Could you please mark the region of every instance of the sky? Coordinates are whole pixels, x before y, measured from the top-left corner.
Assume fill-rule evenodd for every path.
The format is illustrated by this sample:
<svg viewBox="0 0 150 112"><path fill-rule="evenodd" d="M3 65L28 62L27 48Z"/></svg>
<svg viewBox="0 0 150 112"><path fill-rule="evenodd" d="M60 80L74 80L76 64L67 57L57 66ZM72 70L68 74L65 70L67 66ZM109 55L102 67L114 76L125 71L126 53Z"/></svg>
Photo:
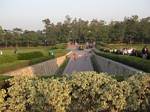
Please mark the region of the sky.
<svg viewBox="0 0 150 112"><path fill-rule="evenodd" d="M91 20L93 19L104 20L107 22L109 22L113 20L117 20L119 21L123 20L125 16L129 17L133 15L137 15L141 18L147 17L150 16L150 0L0 0L0 24L3 28L4 29L8 29L19 28L31 30L40 30L44 28L44 23L43 25L42 20L48 18L53 22L55 23L64 21L66 15L70 15L73 18L81 18L85 20Z"/></svg>

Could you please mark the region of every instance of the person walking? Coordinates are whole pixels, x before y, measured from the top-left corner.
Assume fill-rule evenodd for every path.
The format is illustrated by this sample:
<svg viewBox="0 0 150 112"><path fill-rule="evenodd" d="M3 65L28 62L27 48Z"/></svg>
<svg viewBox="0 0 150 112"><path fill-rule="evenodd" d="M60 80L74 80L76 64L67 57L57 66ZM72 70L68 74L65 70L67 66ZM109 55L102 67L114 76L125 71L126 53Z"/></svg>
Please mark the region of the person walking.
<svg viewBox="0 0 150 112"><path fill-rule="evenodd" d="M149 52L147 47L145 46L142 50L142 58L147 59L148 55Z"/></svg>
<svg viewBox="0 0 150 112"><path fill-rule="evenodd" d="M0 51L0 55L3 55L3 53L1 49Z"/></svg>
<svg viewBox="0 0 150 112"><path fill-rule="evenodd" d="M73 51L72 57L73 61L76 61L78 57L76 53L74 52Z"/></svg>

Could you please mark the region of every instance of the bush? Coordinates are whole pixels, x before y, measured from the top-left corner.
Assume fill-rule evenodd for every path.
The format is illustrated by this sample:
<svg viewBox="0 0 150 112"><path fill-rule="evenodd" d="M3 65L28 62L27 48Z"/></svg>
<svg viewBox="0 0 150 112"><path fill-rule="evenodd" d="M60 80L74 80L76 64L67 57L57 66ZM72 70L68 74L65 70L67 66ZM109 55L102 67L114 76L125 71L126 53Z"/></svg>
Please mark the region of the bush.
<svg viewBox="0 0 150 112"><path fill-rule="evenodd" d="M30 60L34 58L37 58L45 56L41 53L43 52L38 51L34 51L34 52L20 53L18 53L17 58L18 56L18 60Z"/></svg>
<svg viewBox="0 0 150 112"><path fill-rule="evenodd" d="M128 106L127 104L126 110L130 111L147 112L145 111L150 112L150 75L143 74L141 75L137 75L130 77L127 81L130 86L131 89L130 94L127 98Z"/></svg>
<svg viewBox="0 0 150 112"><path fill-rule="evenodd" d="M71 110L78 112L90 112L107 111L111 111L109 112L115 111L120 112L120 111L125 109L125 107L127 104L125 94L126 96L126 91L128 91L128 84L126 83L119 83L114 79L107 75L102 73L101 74L97 74L94 72L91 72L87 73L81 73L73 75L72 80L70 81L72 85L72 97ZM124 87L125 85L126 89L122 87Z"/></svg>
<svg viewBox="0 0 150 112"><path fill-rule="evenodd" d="M71 99L69 95L71 89L69 87L65 79L61 80L57 79L50 78L52 79L43 79L33 78L21 77L19 78L14 78L10 80L11 85L14 85L7 89L9 90L8 91L9 97L8 97L5 102L4 99L5 95L6 97L5 90L2 89L0 92L4 93L0 96L0 98L2 103L1 104L0 111L13 112L27 112L25 111L32 112L49 112L53 111L60 112L64 112L67 108L68 104L70 104Z"/></svg>
<svg viewBox="0 0 150 112"><path fill-rule="evenodd" d="M133 67L144 71L145 72L150 72L150 60L146 60L141 58L132 56L122 55L115 54L103 52L102 51L94 50L94 51L96 54L106 58L108 58L118 62L121 62L122 63Z"/></svg>
<svg viewBox="0 0 150 112"><path fill-rule="evenodd" d="M0 55L0 64L11 63L16 61L17 60L17 56L15 55Z"/></svg>
<svg viewBox="0 0 150 112"><path fill-rule="evenodd" d="M130 112L137 111L135 112L142 111L146 112L150 111L150 75L147 74L137 75L131 77L125 81L119 82L106 74L102 73L98 74L94 72L83 72L79 73L75 73L71 76L63 77L40 78L34 77L16 77L8 80L11 86L6 89L0 89L0 111L5 112L44 112L102 112L106 111L110 112L123 112L125 111Z"/></svg>

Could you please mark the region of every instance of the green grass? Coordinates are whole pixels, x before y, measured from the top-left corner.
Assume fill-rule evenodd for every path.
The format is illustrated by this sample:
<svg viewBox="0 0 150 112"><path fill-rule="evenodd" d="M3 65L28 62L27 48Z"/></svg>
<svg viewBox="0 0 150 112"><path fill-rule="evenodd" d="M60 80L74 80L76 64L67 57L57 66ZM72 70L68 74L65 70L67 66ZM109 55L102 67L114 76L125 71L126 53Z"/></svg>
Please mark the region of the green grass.
<svg viewBox="0 0 150 112"><path fill-rule="evenodd" d="M3 51L3 55L1 56L0 57L0 74L8 72L14 70L31 65L41 62L46 61L46 60L56 58L66 54L68 51L64 48L66 48L66 44L60 44L55 46L51 47L53 46L43 47L29 47L31 48L24 47L26 48L22 47L17 49L17 54L14 53L14 48L10 48L0 49ZM52 50L54 52L54 56L50 56L49 54L49 50Z"/></svg>
<svg viewBox="0 0 150 112"><path fill-rule="evenodd" d="M24 67L30 65L30 61L28 60L19 60L21 61L16 61L12 63L1 64L0 67L0 74L14 70Z"/></svg>
<svg viewBox="0 0 150 112"><path fill-rule="evenodd" d="M108 58L121 63L125 64L138 69L143 71L146 72L150 73L150 60L148 60L137 57L124 55L120 55L116 54L108 53L102 51L96 50L93 51L96 53L96 54L106 58Z"/></svg>
<svg viewBox="0 0 150 112"><path fill-rule="evenodd" d="M3 64L7 63L11 63L17 61L17 56L15 55L5 55L7 54L0 56L0 65Z"/></svg>
<svg viewBox="0 0 150 112"><path fill-rule="evenodd" d="M52 47L50 46L46 47L28 47L30 48L26 47L21 47L17 48L17 53L23 53L32 52L39 51L43 53L44 55L48 55L47 51ZM3 48L5 49L0 49L2 50L4 55L13 55L14 53L14 48Z"/></svg>

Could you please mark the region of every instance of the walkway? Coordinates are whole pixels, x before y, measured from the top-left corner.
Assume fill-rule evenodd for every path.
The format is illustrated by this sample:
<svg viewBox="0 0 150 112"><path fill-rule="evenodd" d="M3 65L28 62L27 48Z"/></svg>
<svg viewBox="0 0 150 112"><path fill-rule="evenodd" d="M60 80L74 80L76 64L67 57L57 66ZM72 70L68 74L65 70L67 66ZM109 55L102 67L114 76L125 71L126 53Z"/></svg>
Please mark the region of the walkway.
<svg viewBox="0 0 150 112"><path fill-rule="evenodd" d="M77 50L72 52L76 52L76 53L78 56L77 60L72 60L74 59L70 58L69 62L65 69L63 74L70 74L74 72L89 71L93 71L93 68L90 57L91 57L90 53L86 50L87 51L83 50L85 51L79 51Z"/></svg>

